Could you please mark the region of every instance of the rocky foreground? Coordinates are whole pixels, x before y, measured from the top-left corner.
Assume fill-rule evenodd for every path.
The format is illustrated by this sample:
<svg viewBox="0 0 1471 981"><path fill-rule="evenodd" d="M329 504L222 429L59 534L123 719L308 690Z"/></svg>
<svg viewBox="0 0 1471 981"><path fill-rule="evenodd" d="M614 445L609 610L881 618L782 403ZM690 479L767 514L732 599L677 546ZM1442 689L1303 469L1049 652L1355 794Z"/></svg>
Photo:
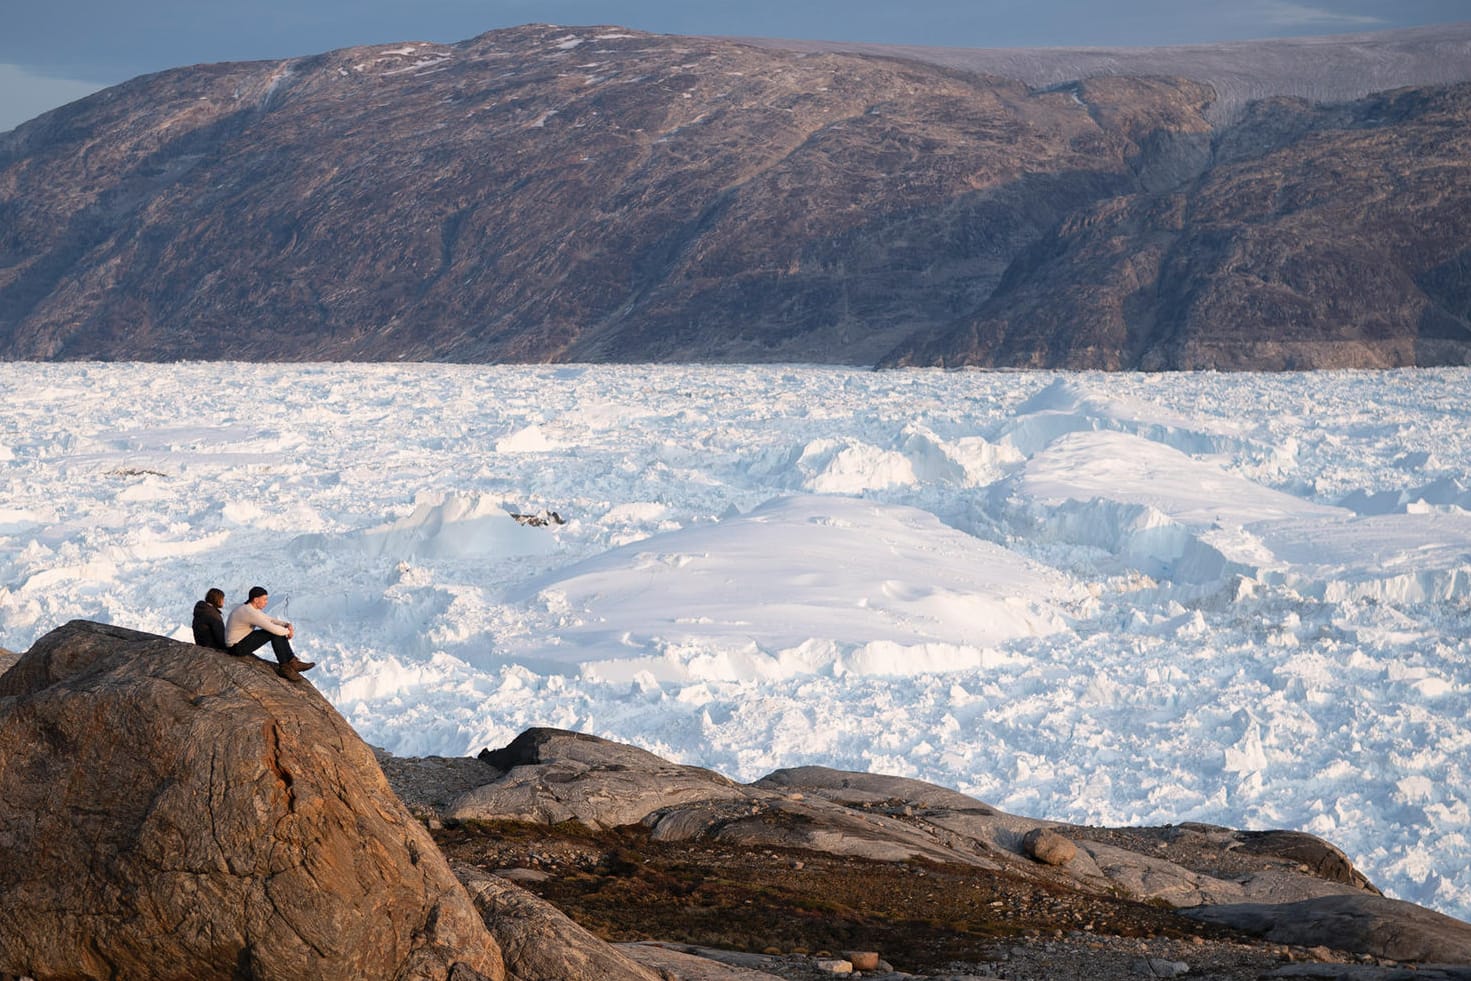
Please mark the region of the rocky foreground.
<svg viewBox="0 0 1471 981"><path fill-rule="evenodd" d="M21 658L1 656L0 743L0 978L176 978L674 979L724 981L842 976L1044 978L1253 977L1471 979L1471 952L1471 925L1380 895L1333 845L1296 831L1244 832L1198 825L1127 829L1081 828L1006 814L970 797L916 780L811 767L778 771L750 785L579 733L537 728L475 759L402 759L369 749L311 685L283 682L268 664L116 627L77 621L49 633Z"/></svg>

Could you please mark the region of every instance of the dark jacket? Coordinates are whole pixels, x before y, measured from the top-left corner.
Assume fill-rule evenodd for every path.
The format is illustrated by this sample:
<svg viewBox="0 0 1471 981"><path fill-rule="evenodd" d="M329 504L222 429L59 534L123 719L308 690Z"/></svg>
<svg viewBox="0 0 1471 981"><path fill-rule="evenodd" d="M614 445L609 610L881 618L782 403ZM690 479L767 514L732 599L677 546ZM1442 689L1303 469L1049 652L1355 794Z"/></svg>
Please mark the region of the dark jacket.
<svg viewBox="0 0 1471 981"><path fill-rule="evenodd" d="M227 648L226 640L225 625L220 611L206 601L201 600L197 602L194 608L192 627L195 643L200 646L223 650Z"/></svg>

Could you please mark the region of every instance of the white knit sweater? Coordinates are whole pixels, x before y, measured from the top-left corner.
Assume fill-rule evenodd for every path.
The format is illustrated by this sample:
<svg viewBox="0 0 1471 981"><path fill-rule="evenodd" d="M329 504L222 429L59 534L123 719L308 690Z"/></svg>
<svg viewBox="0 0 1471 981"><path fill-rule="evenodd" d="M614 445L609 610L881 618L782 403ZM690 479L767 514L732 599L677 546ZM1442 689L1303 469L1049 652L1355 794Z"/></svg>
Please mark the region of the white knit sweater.
<svg viewBox="0 0 1471 981"><path fill-rule="evenodd" d="M280 636L288 635L288 625L286 621L282 621L268 616L248 603L242 603L234 608L229 615L226 626L226 644L233 645L248 635L253 628L259 628Z"/></svg>

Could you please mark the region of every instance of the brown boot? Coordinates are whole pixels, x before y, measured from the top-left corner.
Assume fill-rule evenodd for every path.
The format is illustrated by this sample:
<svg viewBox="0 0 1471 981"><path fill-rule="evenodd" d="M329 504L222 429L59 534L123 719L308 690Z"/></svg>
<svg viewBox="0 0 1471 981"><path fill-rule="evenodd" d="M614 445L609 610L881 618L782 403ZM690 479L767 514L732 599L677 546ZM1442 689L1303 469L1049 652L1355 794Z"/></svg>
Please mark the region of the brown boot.
<svg viewBox="0 0 1471 981"><path fill-rule="evenodd" d="M316 666L316 662L308 661L303 661L293 657L288 663L288 667L298 672L305 672Z"/></svg>
<svg viewBox="0 0 1471 981"><path fill-rule="evenodd" d="M299 672L292 667L290 662L289 664L278 666L277 671L278 675L283 678L293 682L299 682L303 680Z"/></svg>

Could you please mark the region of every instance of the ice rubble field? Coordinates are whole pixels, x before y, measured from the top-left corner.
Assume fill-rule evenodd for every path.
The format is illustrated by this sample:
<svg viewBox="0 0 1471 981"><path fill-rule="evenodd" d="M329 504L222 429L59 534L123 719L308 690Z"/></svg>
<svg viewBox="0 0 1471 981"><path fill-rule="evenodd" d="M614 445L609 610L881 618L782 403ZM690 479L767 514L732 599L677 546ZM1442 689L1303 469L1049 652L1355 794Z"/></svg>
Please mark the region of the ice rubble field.
<svg viewBox="0 0 1471 981"><path fill-rule="evenodd" d="M69 618L91 618L186 638L191 604L216 584L236 603L255 582L271 588L274 611L297 623L301 652L322 662L311 678L370 742L410 755L476 753L536 723L590 731L746 779L805 762L909 775L960 788L1011 812L1085 823L1204 823L1306 829L1335 841L1389 893L1471 919L1471 663L1471 457L1465 369L1254 376L870 372L816 368L103 365L0 365L0 644L18 651ZM508 514L556 511L566 523L523 527Z"/></svg>

